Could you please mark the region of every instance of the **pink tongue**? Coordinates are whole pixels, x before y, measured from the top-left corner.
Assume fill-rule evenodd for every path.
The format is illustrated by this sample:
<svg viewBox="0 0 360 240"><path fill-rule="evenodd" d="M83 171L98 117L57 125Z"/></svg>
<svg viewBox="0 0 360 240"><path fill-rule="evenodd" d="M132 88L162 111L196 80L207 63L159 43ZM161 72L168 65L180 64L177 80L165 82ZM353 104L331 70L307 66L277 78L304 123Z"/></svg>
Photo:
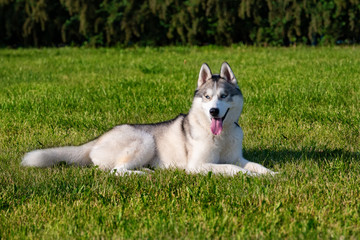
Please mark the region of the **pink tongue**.
<svg viewBox="0 0 360 240"><path fill-rule="evenodd" d="M212 118L211 126L211 130L214 135L219 135L221 132L223 127L222 126L222 119L220 118Z"/></svg>

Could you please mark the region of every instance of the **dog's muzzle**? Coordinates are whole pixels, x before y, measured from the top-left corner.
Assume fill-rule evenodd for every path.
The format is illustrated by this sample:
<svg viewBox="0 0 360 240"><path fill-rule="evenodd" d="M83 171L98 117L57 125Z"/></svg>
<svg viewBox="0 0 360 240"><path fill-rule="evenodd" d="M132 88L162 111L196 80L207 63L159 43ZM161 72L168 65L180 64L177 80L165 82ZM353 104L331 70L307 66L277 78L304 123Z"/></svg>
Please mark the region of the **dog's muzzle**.
<svg viewBox="0 0 360 240"><path fill-rule="evenodd" d="M211 116L213 117L217 117L219 113L219 109L217 108L211 108L210 111L209 110Z"/></svg>
<svg viewBox="0 0 360 240"><path fill-rule="evenodd" d="M211 122L211 130L214 135L218 135L222 132L223 126L223 122L229 111L229 107L227 110L224 116L221 118L216 117L219 113L219 109L217 108L211 108L210 111L211 117L212 115Z"/></svg>

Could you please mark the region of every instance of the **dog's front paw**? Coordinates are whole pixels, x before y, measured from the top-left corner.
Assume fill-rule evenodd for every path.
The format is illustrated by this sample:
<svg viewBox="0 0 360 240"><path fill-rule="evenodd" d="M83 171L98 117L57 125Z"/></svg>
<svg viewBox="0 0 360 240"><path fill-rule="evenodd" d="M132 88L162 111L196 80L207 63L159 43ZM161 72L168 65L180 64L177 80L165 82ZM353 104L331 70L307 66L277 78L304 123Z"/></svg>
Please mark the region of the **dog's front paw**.
<svg viewBox="0 0 360 240"><path fill-rule="evenodd" d="M270 170L267 174L272 175L270 176L275 176L279 174L279 172L275 172Z"/></svg>

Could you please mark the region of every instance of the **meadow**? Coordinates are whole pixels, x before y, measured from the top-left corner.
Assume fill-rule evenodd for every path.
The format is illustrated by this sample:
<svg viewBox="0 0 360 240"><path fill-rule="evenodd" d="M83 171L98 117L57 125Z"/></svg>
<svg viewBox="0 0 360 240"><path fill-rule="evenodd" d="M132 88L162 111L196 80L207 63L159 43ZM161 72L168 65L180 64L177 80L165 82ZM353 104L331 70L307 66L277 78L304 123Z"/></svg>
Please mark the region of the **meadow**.
<svg viewBox="0 0 360 240"><path fill-rule="evenodd" d="M266 48L239 46L225 47L203 47L173 47L117 49L56 48L46 49L0 49L0 239L258 239L360 239L360 47L328 47ZM241 174L231 177L211 174L203 175L189 175L180 170L158 170L143 176L118 177L93 167L84 168L62 165L44 169L25 168L20 165L23 154L33 149L69 145L78 145L93 139L120 123L149 123L167 120L189 110L201 64L206 61L214 72L219 72L222 61L227 61L233 69L245 99L244 110L239 122L244 131L244 156L280 173L274 177L249 177Z"/></svg>

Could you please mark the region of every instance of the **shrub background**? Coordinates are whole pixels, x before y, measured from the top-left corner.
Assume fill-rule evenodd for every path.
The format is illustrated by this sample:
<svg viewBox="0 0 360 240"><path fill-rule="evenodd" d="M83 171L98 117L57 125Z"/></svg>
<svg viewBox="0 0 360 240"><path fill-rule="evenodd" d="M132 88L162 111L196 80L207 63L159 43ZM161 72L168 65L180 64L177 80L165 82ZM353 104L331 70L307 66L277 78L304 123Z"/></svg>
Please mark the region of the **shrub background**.
<svg viewBox="0 0 360 240"><path fill-rule="evenodd" d="M311 44L359 43L360 38L360 0L305 0L301 1L281 0L277 1L265 0L190 0L186 1L174 0L62 0L0 0L0 46L48 46L71 45L109 46L118 45L128 46L133 44L158 46L165 45L205 45L209 44L228 45L239 43L262 45L289 45L298 43Z"/></svg>

